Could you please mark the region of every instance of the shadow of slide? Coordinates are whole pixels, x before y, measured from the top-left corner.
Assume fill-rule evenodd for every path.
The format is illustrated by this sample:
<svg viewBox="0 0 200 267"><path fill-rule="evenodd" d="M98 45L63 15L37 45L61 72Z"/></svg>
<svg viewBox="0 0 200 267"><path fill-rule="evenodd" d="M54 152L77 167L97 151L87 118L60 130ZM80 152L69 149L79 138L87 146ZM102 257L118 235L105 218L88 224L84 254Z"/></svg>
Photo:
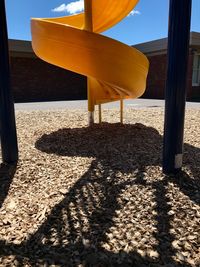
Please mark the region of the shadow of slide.
<svg viewBox="0 0 200 267"><path fill-rule="evenodd" d="M63 200L54 207L44 222L34 234L24 243L17 245L0 241L0 255L16 255L19 266L23 266L27 261L33 266L50 266L54 264L61 266L89 266L94 267L119 266L123 267L132 266L171 266L192 267L186 262L176 262L173 258L177 251L172 245L174 237L170 230L170 222L171 218L168 213L170 209L166 188L169 181L176 184L184 194L188 196L195 204L199 204L198 199L199 185L198 180L193 180L184 172L175 177L171 176L153 181L149 181L145 176L147 166L160 166L161 161L162 137L156 129L139 124L132 125L110 124L104 123L90 128L62 129L42 136L35 144L36 148L42 152L64 156L90 157L94 158L89 169L73 186L66 194ZM154 258L148 255L142 255L136 250L115 250L105 246L112 237L112 232L108 232L116 223L114 218L127 204L131 200L122 197L123 191L138 186L152 190L154 196L156 216L154 215L156 231L154 237L157 241L153 249L158 252L158 257ZM188 154L198 155L200 149L186 144L185 148ZM130 210L136 217L146 212L143 210L134 212ZM194 165L192 171L197 172Z"/></svg>

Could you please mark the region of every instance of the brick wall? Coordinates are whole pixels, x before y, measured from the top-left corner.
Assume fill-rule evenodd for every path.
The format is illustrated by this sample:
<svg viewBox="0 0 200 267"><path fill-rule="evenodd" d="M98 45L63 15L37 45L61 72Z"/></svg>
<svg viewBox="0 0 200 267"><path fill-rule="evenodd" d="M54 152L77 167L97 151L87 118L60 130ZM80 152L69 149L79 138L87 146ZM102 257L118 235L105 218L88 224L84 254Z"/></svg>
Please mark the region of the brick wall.
<svg viewBox="0 0 200 267"><path fill-rule="evenodd" d="M192 99L198 101L200 101L200 86L196 86L192 87Z"/></svg>
<svg viewBox="0 0 200 267"><path fill-rule="evenodd" d="M164 93L166 78L166 64L167 58L165 54L161 54L163 55L157 55L148 57L150 64L149 72L147 80L147 87L145 92L143 96L141 97L146 98L163 99L164 97Z"/></svg>
<svg viewBox="0 0 200 267"><path fill-rule="evenodd" d="M84 76L56 67L32 56L11 56L11 76L15 102L45 101L62 100L68 100L85 99L87 98L86 79ZM167 67L167 58L166 54L161 54L159 55L149 56L150 66L147 82L147 88L142 97L145 98L164 99ZM200 97L200 87L192 87L192 74L193 56L191 52L189 59L189 64L187 78L187 99L189 100Z"/></svg>
<svg viewBox="0 0 200 267"><path fill-rule="evenodd" d="M66 70L56 67L45 62L37 58L29 57L11 57L11 78L15 102L45 101L60 100L86 99L87 95L86 84L86 78L82 76Z"/></svg>
<svg viewBox="0 0 200 267"><path fill-rule="evenodd" d="M161 54L159 55L149 56L148 58L150 62L150 67L148 76L147 81L147 87L145 92L142 97L145 98L160 99L164 99L165 95L166 76L167 74L167 55L165 54ZM194 93L198 94L197 90L195 91L193 90L192 85L192 73L193 57L192 52L189 56L189 60L187 76L187 99L189 100L193 98L194 97Z"/></svg>

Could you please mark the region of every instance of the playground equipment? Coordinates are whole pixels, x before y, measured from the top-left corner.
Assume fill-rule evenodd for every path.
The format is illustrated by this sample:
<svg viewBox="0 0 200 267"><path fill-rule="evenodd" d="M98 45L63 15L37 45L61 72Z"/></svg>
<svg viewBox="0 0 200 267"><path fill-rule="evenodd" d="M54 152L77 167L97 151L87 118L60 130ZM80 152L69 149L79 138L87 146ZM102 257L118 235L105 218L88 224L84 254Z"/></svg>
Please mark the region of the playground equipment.
<svg viewBox="0 0 200 267"><path fill-rule="evenodd" d="M121 123L123 120L123 99L136 98L142 95L146 87L146 81L149 65L147 58L142 53L135 49L122 43L99 34L117 23L127 16L140 0L84 0L85 9L84 13L78 15L55 18L31 19L32 39L32 43L33 49L38 57L52 64L87 76L88 84L88 100L89 124L93 123L94 119L94 115L95 105L99 105L99 120L101 123L101 104L113 101L120 100L121 114L120 112Z"/></svg>
<svg viewBox="0 0 200 267"><path fill-rule="evenodd" d="M190 35L191 10L192 0L182 0L180 6L180 1L174 0L170 0L170 2L168 44L168 67L166 91L165 118L163 155L163 172L167 174L174 173L181 170L182 164L183 143L184 123L186 88L186 77ZM10 84L10 74L8 46L7 26L6 21L5 2L4 0L0 0L0 129L1 139L2 159L4 163L10 163L17 162L18 158L18 150L15 119L14 110L14 105L12 97L12 92Z"/></svg>
<svg viewBox="0 0 200 267"><path fill-rule="evenodd" d="M8 46L8 39L6 19L5 10L5 5L4 1L0 1L0 126L1 148L2 158L3 162L10 163L15 163L18 159L18 144L17 139L15 118L14 107L11 85L10 76L10 66Z"/></svg>

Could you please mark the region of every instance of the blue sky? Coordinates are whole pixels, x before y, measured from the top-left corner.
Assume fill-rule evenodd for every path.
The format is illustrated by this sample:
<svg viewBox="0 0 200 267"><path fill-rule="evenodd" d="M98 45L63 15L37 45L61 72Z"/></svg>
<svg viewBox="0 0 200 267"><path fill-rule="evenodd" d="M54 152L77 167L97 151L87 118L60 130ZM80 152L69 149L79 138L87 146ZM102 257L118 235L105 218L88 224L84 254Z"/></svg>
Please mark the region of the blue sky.
<svg viewBox="0 0 200 267"><path fill-rule="evenodd" d="M153 40L167 36L168 22L169 0L140 0L139 4L137 5L133 14L127 17L121 22L114 27L103 34L128 44L134 44ZM6 0L6 5L9 39L31 40L30 29L30 17L49 17L64 16L74 12L78 12L78 9L81 10L81 0ZM200 0L193 0L191 30L200 32ZM68 4L72 3L72 5Z"/></svg>

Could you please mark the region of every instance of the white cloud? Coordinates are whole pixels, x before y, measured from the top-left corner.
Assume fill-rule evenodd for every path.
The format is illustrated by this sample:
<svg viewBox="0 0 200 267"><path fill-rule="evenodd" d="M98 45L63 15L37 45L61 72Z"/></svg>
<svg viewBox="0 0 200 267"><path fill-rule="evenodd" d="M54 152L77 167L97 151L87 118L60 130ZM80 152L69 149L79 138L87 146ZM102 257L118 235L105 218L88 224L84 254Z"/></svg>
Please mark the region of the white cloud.
<svg viewBox="0 0 200 267"><path fill-rule="evenodd" d="M136 15L140 15L141 14L140 11L136 10L132 10L128 15L128 17Z"/></svg>
<svg viewBox="0 0 200 267"><path fill-rule="evenodd" d="M76 14L82 12L84 9L84 0L80 0L72 2L71 2L68 4L62 4L59 6L51 10L54 12L66 12L73 15L74 14Z"/></svg>
<svg viewBox="0 0 200 267"><path fill-rule="evenodd" d="M57 7L51 10L54 12L66 12L72 15L75 14L79 13L84 11L84 0L79 0L77 1L71 2L68 4L64 4L64 3ZM132 10L128 15L128 17L136 15L140 15L141 14L140 11L136 10Z"/></svg>

